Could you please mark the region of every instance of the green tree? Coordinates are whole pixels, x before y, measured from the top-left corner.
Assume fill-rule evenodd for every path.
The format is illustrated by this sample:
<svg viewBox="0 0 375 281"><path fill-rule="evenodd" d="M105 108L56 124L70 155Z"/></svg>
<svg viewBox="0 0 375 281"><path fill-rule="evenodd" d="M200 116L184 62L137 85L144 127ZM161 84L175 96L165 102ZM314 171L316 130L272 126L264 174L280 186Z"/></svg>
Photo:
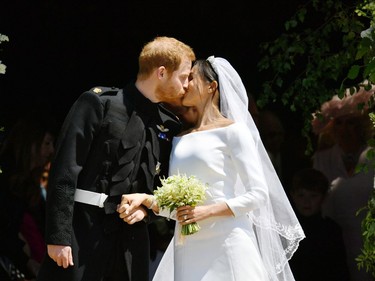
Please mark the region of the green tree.
<svg viewBox="0 0 375 281"><path fill-rule="evenodd" d="M355 93L361 84L368 88L375 84L375 0L348 1L326 0L312 0L299 7L294 15L285 24L285 31L272 42L264 42L261 46L261 59L258 64L259 72L265 72L270 79L264 82L262 86L263 91L256 103L261 108L270 103L280 102L292 111L298 111L302 116L305 122L301 133L308 139L307 153L311 153L313 149L310 138L312 113L316 113L322 103L330 99L334 94L342 98L347 88L351 89L351 93ZM364 243L362 254L357 257L358 268L364 268L375 277L375 191L367 206L359 211L367 211L366 216L362 223L362 228ZM367 155L370 159L375 159L375 140L371 139L368 144L373 148ZM370 112L370 117L375 125L375 114ZM357 167L357 169L374 169L375 167ZM370 109L373 105L375 100L370 100Z"/></svg>
<svg viewBox="0 0 375 281"><path fill-rule="evenodd" d="M373 27L375 23L375 4L374 0L359 1L352 5L336 0L311 0L299 8L289 21L285 22L285 32L272 42L265 42L261 44L261 59L258 64L259 71L267 74L271 78L263 83L262 87L263 91L257 101L258 106L262 107L269 103L280 102L291 110L300 112L305 121L302 133L309 141L308 152L312 150L310 139L312 113L316 111L322 103L328 100L336 94L342 97L346 88L355 88L365 80L375 84L375 50L374 46L375 34Z"/></svg>
<svg viewBox="0 0 375 281"><path fill-rule="evenodd" d="M361 254L356 259L359 268L365 268L367 272L371 272L374 278L375 276L375 188L373 194L368 203L365 207L359 210L357 213L366 211L366 215L361 224L362 228L362 233L364 244ZM372 157L372 159L375 159L375 140L373 139L369 142L373 149L368 157ZM375 113L370 113L369 115L375 128Z"/></svg>

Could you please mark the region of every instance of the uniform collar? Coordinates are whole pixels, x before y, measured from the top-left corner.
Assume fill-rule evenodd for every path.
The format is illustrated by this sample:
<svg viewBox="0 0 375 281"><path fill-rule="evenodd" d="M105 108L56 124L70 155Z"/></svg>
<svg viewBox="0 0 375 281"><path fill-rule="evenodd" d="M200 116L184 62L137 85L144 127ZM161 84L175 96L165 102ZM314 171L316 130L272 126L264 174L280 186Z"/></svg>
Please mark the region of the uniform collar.
<svg viewBox="0 0 375 281"><path fill-rule="evenodd" d="M134 107L137 111L142 113L146 115L153 115L158 114L158 108L157 104L152 102L147 98L136 88L135 83L131 83L124 87L124 91L125 97Z"/></svg>

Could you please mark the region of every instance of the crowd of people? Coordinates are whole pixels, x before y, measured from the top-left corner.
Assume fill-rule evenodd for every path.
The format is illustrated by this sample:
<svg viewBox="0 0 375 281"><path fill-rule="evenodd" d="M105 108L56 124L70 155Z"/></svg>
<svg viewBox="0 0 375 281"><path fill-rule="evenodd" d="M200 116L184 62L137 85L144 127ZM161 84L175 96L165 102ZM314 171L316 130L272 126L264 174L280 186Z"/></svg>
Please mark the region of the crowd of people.
<svg viewBox="0 0 375 281"><path fill-rule="evenodd" d="M48 177L48 168L54 154L54 142L57 131L57 125L50 116L40 113L33 112L19 118L11 129L6 128L5 137L1 144L0 155L0 165L1 169L0 178L0 214L1 218L0 235L2 242L0 246L1 268L1 280L30 280L35 278L46 252L46 248L44 236L45 230L45 205L46 181Z"/></svg>
<svg viewBox="0 0 375 281"><path fill-rule="evenodd" d="M348 266L352 280L371 281L375 278L364 269L359 270L355 259L360 255L363 245L361 223L364 218L364 213L356 214L360 209L366 206L372 195L374 187L374 170L371 163L375 159L368 158L367 153L371 148L368 141L374 137L374 128L368 115L373 109L370 102L374 100L375 86L368 90L363 86L354 94L350 94L348 89L343 99L336 96L322 105L319 113L321 117L316 116L313 120L313 130L319 137L318 147L313 156L313 167L323 172L328 179L331 185L328 195L322 207L323 215L331 218L337 222L342 229ZM362 167L371 167L365 171Z"/></svg>
<svg viewBox="0 0 375 281"><path fill-rule="evenodd" d="M370 160L365 156L369 149L368 140L374 137L374 129L367 115L373 108L368 102L374 99L375 87L367 91L363 86L356 94L346 94L343 99L336 96L322 105L312 121L313 132L317 137L316 149L310 158L300 156L300 150L287 136L287 127L273 110L259 110L254 99L246 90L238 73L226 59L218 57L197 58L192 47L172 37L158 36L143 46L139 56L139 68L136 78L123 88L95 87L79 95L59 129L49 116L42 119L36 114L25 116L6 131L0 145L0 214L2 221L0 229L0 280L124 281L243 280L307 281L311 280L334 281L374 281L374 277L364 270L359 270L355 260L362 248L361 217L355 214L371 198L375 171L358 170L359 164L370 165ZM205 201L197 206L182 206L172 212L160 208L153 194L163 178L180 173L194 176L208 184ZM199 223L199 232L181 238L180 228L194 222Z"/></svg>

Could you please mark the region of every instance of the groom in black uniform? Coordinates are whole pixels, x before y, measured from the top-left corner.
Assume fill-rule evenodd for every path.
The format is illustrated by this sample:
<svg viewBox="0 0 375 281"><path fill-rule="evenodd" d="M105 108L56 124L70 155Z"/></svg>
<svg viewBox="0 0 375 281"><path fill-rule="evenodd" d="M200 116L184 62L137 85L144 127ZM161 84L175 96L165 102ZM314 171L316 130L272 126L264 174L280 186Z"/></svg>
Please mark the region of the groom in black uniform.
<svg viewBox="0 0 375 281"><path fill-rule="evenodd" d="M46 240L48 252L37 277L37 281L148 281L149 245L147 222L152 214L140 206L131 215L138 222L130 225L121 220L116 210L122 194L138 192L152 193L158 182L159 177L168 173L168 160L171 147L171 138L180 131L180 121L169 109L180 108L182 95L187 91L189 73L195 56L191 47L171 37L157 37L144 46L139 57L139 70L136 81L123 89L96 87L82 94L73 105L64 122L56 146L56 154L51 166L47 198Z"/></svg>

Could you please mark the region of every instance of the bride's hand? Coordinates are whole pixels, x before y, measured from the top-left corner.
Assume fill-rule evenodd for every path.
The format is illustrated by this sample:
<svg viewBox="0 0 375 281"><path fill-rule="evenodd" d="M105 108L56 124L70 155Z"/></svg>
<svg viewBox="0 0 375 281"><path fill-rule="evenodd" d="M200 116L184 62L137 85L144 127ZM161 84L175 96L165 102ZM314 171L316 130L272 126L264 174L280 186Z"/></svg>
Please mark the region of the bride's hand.
<svg viewBox="0 0 375 281"><path fill-rule="evenodd" d="M188 206L183 206L178 208L177 210L176 217L179 222L183 225L185 225L191 223L200 221L210 217L210 211L209 206L198 206L194 207L190 206L186 205Z"/></svg>
<svg viewBox="0 0 375 281"><path fill-rule="evenodd" d="M190 223L196 222L215 216L235 216L231 210L225 202L219 202L211 205L206 205L193 207L189 206L182 206L177 209L176 218L183 226Z"/></svg>
<svg viewBox="0 0 375 281"><path fill-rule="evenodd" d="M142 205L149 195L148 194L140 193L134 193L132 194L123 194L121 199L121 203L117 206L117 212L122 213L129 213L133 212L135 208L137 208Z"/></svg>
<svg viewBox="0 0 375 281"><path fill-rule="evenodd" d="M119 213L119 217L129 224L133 224L134 223L142 220L147 216L147 212L146 211L142 205L150 195L141 193L136 193L132 194L126 194L122 195L122 199L120 204L119 204L117 208L117 212Z"/></svg>

